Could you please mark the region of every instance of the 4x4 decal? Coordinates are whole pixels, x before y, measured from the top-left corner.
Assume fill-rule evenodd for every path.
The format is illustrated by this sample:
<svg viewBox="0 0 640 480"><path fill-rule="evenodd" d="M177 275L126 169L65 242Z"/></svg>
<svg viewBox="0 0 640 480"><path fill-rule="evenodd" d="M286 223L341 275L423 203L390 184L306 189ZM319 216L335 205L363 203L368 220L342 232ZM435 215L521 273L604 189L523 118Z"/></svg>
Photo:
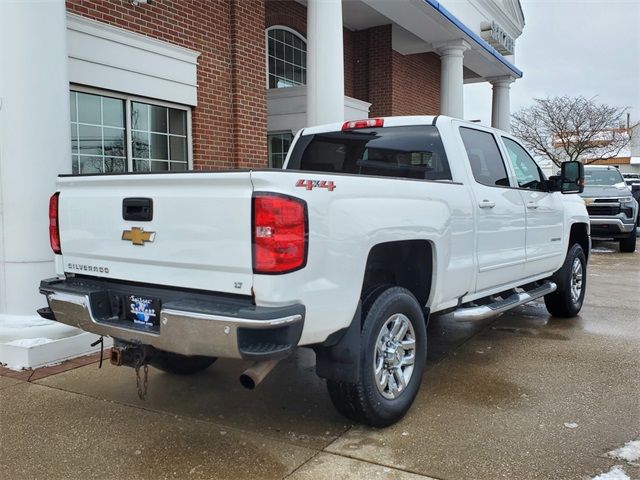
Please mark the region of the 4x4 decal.
<svg viewBox="0 0 640 480"><path fill-rule="evenodd" d="M311 190L314 188L325 188L329 191L333 191L336 187L337 188L333 181L319 180L309 180L301 179L296 182L296 187L302 187L307 190Z"/></svg>

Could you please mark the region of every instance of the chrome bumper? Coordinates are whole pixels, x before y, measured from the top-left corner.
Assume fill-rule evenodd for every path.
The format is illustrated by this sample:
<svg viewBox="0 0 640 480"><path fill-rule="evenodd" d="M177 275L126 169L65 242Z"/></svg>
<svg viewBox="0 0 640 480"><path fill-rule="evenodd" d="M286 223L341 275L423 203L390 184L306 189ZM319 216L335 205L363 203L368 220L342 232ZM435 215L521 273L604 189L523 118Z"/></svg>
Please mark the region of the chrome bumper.
<svg viewBox="0 0 640 480"><path fill-rule="evenodd" d="M172 308L170 301L161 310L159 317L159 327L156 331L133 327L127 327L119 317L107 318L95 318L89 295L57 291L41 291L46 297L56 321L99 335L108 336L128 342L150 345L158 349L185 355L198 355L228 358L259 359L281 358L289 354L296 347L302 332L304 308L298 305L292 306L292 311L301 312L274 318L244 318L240 316L227 316L214 313L205 313ZM275 309L264 308L267 314ZM259 307L254 307L253 312L260 312Z"/></svg>

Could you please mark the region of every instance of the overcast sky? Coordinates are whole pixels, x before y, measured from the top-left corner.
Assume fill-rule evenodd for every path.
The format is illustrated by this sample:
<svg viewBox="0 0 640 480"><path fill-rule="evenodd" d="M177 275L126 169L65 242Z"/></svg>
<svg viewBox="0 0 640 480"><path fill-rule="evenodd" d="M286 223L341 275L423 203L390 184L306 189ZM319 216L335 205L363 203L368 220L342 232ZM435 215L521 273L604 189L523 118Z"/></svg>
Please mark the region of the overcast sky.
<svg viewBox="0 0 640 480"><path fill-rule="evenodd" d="M597 95L600 102L618 106L629 106L633 121L640 121L640 0L521 0L526 22L523 34L517 39L515 64L524 72L524 76L513 84L511 90L511 112L530 105L533 98L560 95L583 95L589 97ZM465 86L465 119L478 119L489 125L491 114L491 85L485 83Z"/></svg>

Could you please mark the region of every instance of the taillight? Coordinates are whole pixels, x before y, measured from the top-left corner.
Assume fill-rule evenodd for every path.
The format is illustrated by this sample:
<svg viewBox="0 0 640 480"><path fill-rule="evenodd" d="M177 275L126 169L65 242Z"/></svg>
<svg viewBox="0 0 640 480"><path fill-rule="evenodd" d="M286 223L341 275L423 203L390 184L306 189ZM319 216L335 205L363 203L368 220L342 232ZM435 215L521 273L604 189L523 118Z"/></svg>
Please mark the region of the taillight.
<svg viewBox="0 0 640 480"><path fill-rule="evenodd" d="M371 118L362 120L348 121L344 122L342 127L342 131L356 129L370 128L374 128L383 127L384 119L380 118Z"/></svg>
<svg viewBox="0 0 640 480"><path fill-rule="evenodd" d="M290 272L304 267L307 259L307 247L308 227L306 203L301 199L277 194L259 193L254 195L253 200L252 238L253 242L253 272L259 274L278 274Z"/></svg>
<svg viewBox="0 0 640 480"><path fill-rule="evenodd" d="M50 244L52 249L55 254L61 254L61 249L59 231L58 211L59 203L59 192L56 192L51 196L49 204L49 232Z"/></svg>

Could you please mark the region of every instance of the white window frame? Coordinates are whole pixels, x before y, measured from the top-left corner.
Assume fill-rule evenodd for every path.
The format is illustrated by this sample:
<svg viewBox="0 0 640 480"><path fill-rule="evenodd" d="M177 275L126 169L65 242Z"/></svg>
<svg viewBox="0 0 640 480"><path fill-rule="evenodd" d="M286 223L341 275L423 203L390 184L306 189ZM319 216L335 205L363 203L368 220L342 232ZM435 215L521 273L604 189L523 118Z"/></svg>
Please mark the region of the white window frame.
<svg viewBox="0 0 640 480"><path fill-rule="evenodd" d="M279 130L277 131L271 131L267 132L268 151L270 148L269 136L276 135L289 135L291 136L289 149L293 143L295 136L291 130ZM268 168L283 168L286 163L288 152L284 152L283 163L281 167L273 167L272 161L270 153L268 152Z"/></svg>
<svg viewBox="0 0 640 480"><path fill-rule="evenodd" d="M137 102L185 111L187 120L187 170L193 170L192 124L192 110L190 106L139 96L121 93L82 85L70 84L69 90L84 93L120 99L125 101L125 133L127 145L126 152L127 150L127 173L133 173L133 158L132 139L131 116L131 102Z"/></svg>
<svg viewBox="0 0 640 480"><path fill-rule="evenodd" d="M278 88L270 89L269 86L269 42L268 44L269 37L268 35L271 30L284 30L289 32L295 35L301 39L305 43L305 47L308 46L306 37L296 30L292 28L282 25L274 25L265 29L265 55L266 77L265 81L267 90L278 90ZM308 48L305 48L305 50L308 60ZM306 86L306 82L305 84L298 86ZM292 88L290 87L284 87L287 88Z"/></svg>

